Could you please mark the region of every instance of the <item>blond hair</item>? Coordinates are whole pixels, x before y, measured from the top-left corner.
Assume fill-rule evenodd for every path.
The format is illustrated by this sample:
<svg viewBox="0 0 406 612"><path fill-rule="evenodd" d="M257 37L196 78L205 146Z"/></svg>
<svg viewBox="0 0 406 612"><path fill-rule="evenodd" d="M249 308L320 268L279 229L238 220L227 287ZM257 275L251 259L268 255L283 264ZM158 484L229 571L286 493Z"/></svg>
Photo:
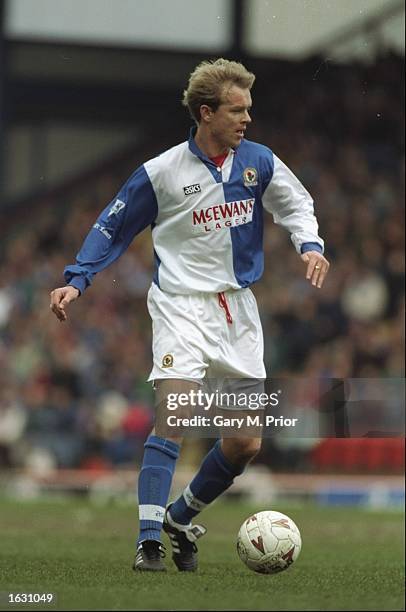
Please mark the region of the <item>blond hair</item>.
<svg viewBox="0 0 406 612"><path fill-rule="evenodd" d="M234 84L243 89L251 89L255 79L255 75L247 70L242 64L237 62L220 58L216 60L202 61L191 74L189 80L187 89L183 93L183 97L182 104L187 107L193 119L198 123L201 119L200 112L200 105L206 105L216 111L222 100L222 96L225 85L229 84L230 86Z"/></svg>

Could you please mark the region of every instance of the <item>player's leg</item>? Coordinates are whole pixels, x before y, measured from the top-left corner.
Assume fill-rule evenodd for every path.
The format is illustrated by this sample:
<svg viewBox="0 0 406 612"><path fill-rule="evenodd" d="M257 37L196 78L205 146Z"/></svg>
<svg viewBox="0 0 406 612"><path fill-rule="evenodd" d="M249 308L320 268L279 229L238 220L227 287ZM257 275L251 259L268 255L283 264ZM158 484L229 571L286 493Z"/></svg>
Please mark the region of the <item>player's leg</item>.
<svg viewBox="0 0 406 612"><path fill-rule="evenodd" d="M219 429L222 439L216 442L204 458L196 475L177 500L171 505L167 515L168 523L187 524L209 504L222 494L232 485L235 478L242 474L249 462L254 458L261 448L262 432L261 423L231 429L229 425ZM217 409L217 414L232 423L238 420L246 421L248 416L252 417L253 413L249 408L249 396L257 397L263 390L263 381L254 379L222 381L221 388L217 381L215 387L225 389L224 400L225 405ZM232 409L227 402L227 398L231 401L238 397L246 399L239 408L234 404Z"/></svg>
<svg viewBox="0 0 406 612"><path fill-rule="evenodd" d="M177 500L169 506L165 516L164 529L170 537L174 552L173 558L179 570L184 571L195 571L197 567L197 550L195 540L205 533L205 528L200 525L192 525L191 521L196 516L209 504L222 494L232 485L234 478L242 473L247 465L255 456L260 449L261 438L235 438L218 441L205 457L196 475Z"/></svg>
<svg viewBox="0 0 406 612"><path fill-rule="evenodd" d="M161 559L163 555L163 548L161 542L161 531L173 476L182 440L180 436L170 436L162 435L162 430L154 428L144 445L145 449L138 482L139 517L140 525L134 569L138 570L161 571L165 569ZM156 380L156 420L159 424L161 415L165 415L167 407L167 395L173 393L187 393L198 385L189 381L172 379Z"/></svg>
<svg viewBox="0 0 406 612"><path fill-rule="evenodd" d="M261 446L261 438L237 438L225 438L215 444L205 457L196 475L180 496L170 507L167 518L170 523L184 525L189 524L193 518L199 514L202 510L230 487L236 477L242 474L248 464L256 455L259 451Z"/></svg>

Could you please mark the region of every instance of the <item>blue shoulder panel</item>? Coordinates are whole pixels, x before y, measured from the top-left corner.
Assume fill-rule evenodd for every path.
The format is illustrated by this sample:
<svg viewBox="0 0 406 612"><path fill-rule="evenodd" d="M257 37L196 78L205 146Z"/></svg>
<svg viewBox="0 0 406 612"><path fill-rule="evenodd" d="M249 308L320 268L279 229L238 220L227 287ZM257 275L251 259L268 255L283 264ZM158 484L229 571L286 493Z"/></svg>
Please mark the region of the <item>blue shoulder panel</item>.
<svg viewBox="0 0 406 612"><path fill-rule="evenodd" d="M232 170L229 181L223 184L224 191L227 202L240 201L250 199L254 200L253 216L251 222L230 229L233 253L234 274L238 283L241 287L250 286L262 276L264 266L263 245L263 210L261 198L273 175L273 154L266 146L244 140L236 151Z"/></svg>

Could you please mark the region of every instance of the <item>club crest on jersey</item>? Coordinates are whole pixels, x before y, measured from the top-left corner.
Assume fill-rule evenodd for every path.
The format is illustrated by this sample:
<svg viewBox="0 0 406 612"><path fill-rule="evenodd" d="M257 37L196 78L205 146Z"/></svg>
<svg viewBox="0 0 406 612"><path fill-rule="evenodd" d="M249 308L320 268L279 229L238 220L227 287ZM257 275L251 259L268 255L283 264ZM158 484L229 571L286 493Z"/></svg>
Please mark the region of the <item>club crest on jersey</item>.
<svg viewBox="0 0 406 612"><path fill-rule="evenodd" d="M173 366L173 355L169 354L167 354L163 356L162 363L162 367L164 368L168 368Z"/></svg>
<svg viewBox="0 0 406 612"><path fill-rule="evenodd" d="M251 167L246 167L243 173L244 183L245 187L250 187L258 185L258 176L257 171L255 168Z"/></svg>
<svg viewBox="0 0 406 612"><path fill-rule="evenodd" d="M201 192L201 187L199 183L197 184L190 185L188 186L184 186L183 188L185 196L190 195Z"/></svg>

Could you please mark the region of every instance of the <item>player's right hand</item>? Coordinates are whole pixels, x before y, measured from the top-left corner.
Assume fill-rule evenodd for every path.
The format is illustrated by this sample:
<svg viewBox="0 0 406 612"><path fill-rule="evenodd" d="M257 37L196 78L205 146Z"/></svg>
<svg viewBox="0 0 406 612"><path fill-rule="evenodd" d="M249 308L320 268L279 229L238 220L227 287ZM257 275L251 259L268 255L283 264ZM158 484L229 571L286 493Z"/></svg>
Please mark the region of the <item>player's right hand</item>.
<svg viewBox="0 0 406 612"><path fill-rule="evenodd" d="M60 322L63 322L67 320L67 316L65 311L65 307L71 302L75 300L79 297L80 293L78 289L70 285L64 287L55 289L50 294L51 300L50 307L53 313L56 315Z"/></svg>

